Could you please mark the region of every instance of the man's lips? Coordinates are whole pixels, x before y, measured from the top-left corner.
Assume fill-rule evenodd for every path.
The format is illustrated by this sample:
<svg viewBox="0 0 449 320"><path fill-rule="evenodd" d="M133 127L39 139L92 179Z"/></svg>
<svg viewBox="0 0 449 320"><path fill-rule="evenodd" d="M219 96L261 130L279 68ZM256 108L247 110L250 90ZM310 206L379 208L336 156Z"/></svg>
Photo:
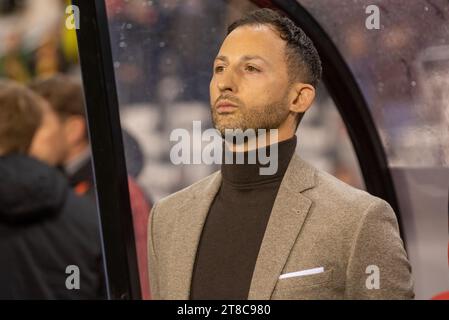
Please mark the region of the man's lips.
<svg viewBox="0 0 449 320"><path fill-rule="evenodd" d="M229 102L221 102L217 104L216 107L217 112L221 114L222 113L228 113L232 112L238 108L236 105Z"/></svg>

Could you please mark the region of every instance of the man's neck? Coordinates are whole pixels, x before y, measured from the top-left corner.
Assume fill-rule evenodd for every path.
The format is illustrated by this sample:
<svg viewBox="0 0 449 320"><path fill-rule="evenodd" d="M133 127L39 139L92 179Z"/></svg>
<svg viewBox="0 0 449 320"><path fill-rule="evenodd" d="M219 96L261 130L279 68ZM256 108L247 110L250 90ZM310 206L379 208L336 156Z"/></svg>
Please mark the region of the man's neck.
<svg viewBox="0 0 449 320"><path fill-rule="evenodd" d="M224 139L226 146L230 151L235 152L246 152L266 147L290 139L294 136L294 133L284 134L281 132L272 130L268 130L268 132L256 135L257 136L249 137L242 143L236 144L233 140L229 141L226 139Z"/></svg>
<svg viewBox="0 0 449 320"><path fill-rule="evenodd" d="M64 157L63 164L64 166L68 165L72 162L79 158L80 155L84 155L86 153L86 149L90 150L89 146L89 142L83 142L75 146L70 147L66 154L65 159Z"/></svg>
<svg viewBox="0 0 449 320"><path fill-rule="evenodd" d="M261 182L271 181L282 178L295 151L298 137L294 136L289 139L281 141L276 145L273 144L266 148L267 153L259 154L259 149L252 159L251 154L250 156L251 151L239 153L233 153L232 161L226 161L226 154L223 155L224 159L221 167L221 171L224 179L234 184L263 183ZM241 156L241 161L237 160Z"/></svg>
<svg viewBox="0 0 449 320"><path fill-rule="evenodd" d="M89 160L91 155L89 145L86 145L83 149L79 149L78 152L74 153L71 154L67 161L64 162L64 168L67 173L67 174L71 175L77 171L85 162Z"/></svg>

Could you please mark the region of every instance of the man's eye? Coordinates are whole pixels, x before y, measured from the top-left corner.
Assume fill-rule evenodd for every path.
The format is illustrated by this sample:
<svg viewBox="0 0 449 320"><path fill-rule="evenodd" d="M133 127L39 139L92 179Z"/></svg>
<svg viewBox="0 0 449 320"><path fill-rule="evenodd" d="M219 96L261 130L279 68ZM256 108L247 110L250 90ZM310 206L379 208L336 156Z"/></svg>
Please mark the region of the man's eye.
<svg viewBox="0 0 449 320"><path fill-rule="evenodd" d="M222 72L224 68L223 66L218 66L214 68L215 73Z"/></svg>
<svg viewBox="0 0 449 320"><path fill-rule="evenodd" d="M261 71L253 66L250 66L250 65L246 67L246 70L250 72L258 72Z"/></svg>

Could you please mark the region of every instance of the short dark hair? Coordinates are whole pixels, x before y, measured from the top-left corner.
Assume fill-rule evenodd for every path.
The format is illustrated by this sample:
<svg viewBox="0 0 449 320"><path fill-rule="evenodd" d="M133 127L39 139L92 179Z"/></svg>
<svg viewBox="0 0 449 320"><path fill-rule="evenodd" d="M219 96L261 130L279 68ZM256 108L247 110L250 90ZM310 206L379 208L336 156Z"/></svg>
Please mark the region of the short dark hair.
<svg viewBox="0 0 449 320"><path fill-rule="evenodd" d="M60 74L49 77L36 79L29 84L29 88L44 98L49 102L51 107L61 119L65 119L66 117L76 115L85 117L85 111L83 91L81 83L72 77Z"/></svg>
<svg viewBox="0 0 449 320"><path fill-rule="evenodd" d="M27 154L33 138L37 130L41 125L44 100L40 97L24 86L8 80L0 80L0 149L3 155L15 153Z"/></svg>
<svg viewBox="0 0 449 320"><path fill-rule="evenodd" d="M296 25L293 21L271 9L264 8L249 12L241 18L231 24L227 29L228 35L234 30L239 27L249 25L271 25L280 33L280 37L285 41L287 45L286 56L290 81L299 80L302 82L310 84L316 88L321 78L322 72L321 60L317 51L312 41L304 32L301 28Z"/></svg>

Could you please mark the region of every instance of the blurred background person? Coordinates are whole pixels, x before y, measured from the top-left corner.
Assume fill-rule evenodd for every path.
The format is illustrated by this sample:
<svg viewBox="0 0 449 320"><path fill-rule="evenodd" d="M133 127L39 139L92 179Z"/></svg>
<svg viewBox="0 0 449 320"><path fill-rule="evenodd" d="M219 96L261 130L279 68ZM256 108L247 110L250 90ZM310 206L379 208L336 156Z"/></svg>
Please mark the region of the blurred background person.
<svg viewBox="0 0 449 320"><path fill-rule="evenodd" d="M59 147L54 143L48 142L39 146L49 152L39 152L45 155L46 160L52 164L62 168L69 180L71 186L78 195L88 197L95 205L96 197L90 147L82 86L80 82L69 76L57 74L50 77L39 78L30 83L29 87L42 97L46 99L57 117L58 138L61 142ZM123 137L125 141L127 165L129 174L128 181L132 211L139 270L143 297L149 298L148 273L146 266L146 258L147 221L151 207L147 197L135 180L142 167L141 152L138 144L130 134L124 132Z"/></svg>
<svg viewBox="0 0 449 320"><path fill-rule="evenodd" d="M88 195L91 199L95 199L93 176L92 171L90 147L88 137L87 126L84 105L82 86L72 78L62 75L58 75L36 80L29 85L30 88L48 101L50 106L57 116L57 121L59 133L58 136L61 145L57 148L50 148L45 160L50 161L52 165L61 167L69 179L70 184L77 194L82 195ZM40 146L44 149L49 144Z"/></svg>
<svg viewBox="0 0 449 320"><path fill-rule="evenodd" d="M63 145L60 139L60 124L57 117L46 101L25 87L11 82L1 81L0 86L0 177L0 261L0 299L95 299L104 298L104 273L102 269L98 222L94 206L88 200L77 197L70 189L66 179L59 171L51 166L55 164ZM70 266L76 266L79 271L79 289L71 290L67 286L70 274L66 268ZM74 277L72 285L78 283Z"/></svg>

